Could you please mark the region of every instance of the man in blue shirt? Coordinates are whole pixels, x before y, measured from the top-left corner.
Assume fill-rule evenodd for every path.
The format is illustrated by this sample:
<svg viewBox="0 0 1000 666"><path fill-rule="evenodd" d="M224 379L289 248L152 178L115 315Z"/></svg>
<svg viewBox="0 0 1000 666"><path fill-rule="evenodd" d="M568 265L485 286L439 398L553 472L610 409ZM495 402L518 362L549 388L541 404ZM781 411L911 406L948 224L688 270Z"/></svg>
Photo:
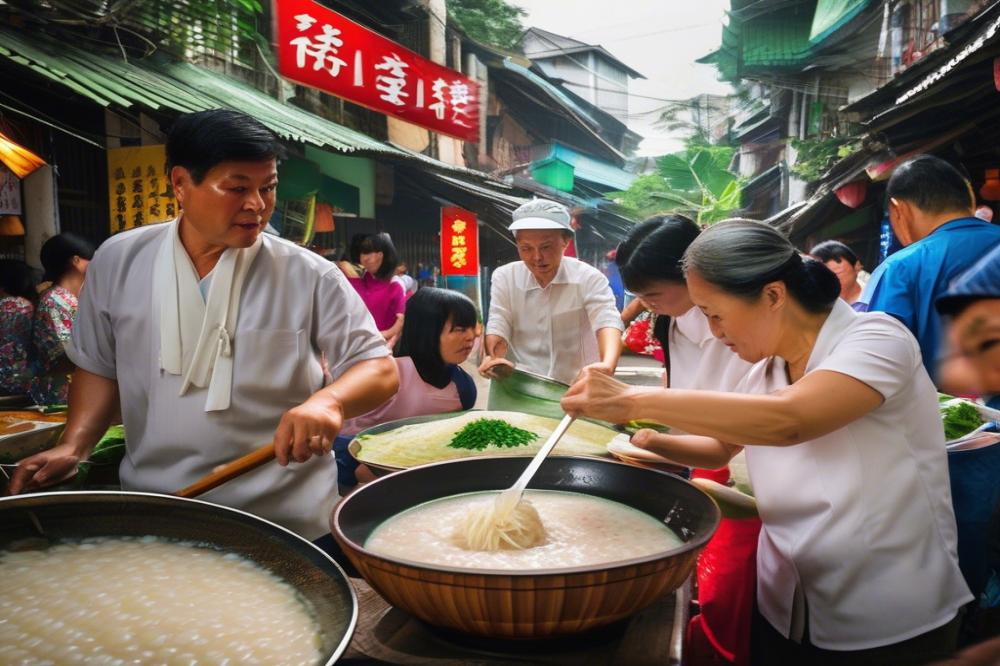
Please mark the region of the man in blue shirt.
<svg viewBox="0 0 1000 666"><path fill-rule="evenodd" d="M936 380L939 359L942 355L941 321L934 304L937 298L943 294L953 279L971 266L988 251L1000 244L1000 227L973 217L974 199L970 185L958 171L945 161L931 155L921 155L897 167L887 186L890 220L894 233L905 247L887 258L874 272L860 299L872 311L882 311L894 316L907 326L919 342L925 367L932 378Z"/></svg>

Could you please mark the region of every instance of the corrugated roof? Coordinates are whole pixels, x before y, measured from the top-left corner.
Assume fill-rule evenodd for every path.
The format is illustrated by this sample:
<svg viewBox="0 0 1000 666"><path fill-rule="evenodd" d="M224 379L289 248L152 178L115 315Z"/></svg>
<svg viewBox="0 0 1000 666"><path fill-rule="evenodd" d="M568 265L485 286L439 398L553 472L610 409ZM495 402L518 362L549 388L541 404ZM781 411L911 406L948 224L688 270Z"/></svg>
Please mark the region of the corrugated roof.
<svg viewBox="0 0 1000 666"><path fill-rule="evenodd" d="M814 45L818 44L844 26L857 16L870 4L872 0L819 0L816 9L811 26L809 37L810 43Z"/></svg>
<svg viewBox="0 0 1000 666"><path fill-rule="evenodd" d="M127 61L87 51L39 33L29 39L17 31L0 28L0 56L32 70L105 107L115 105L127 108L140 106L155 110L167 110L182 113L225 107L242 110L257 118L283 138L346 152L363 151L392 154L409 157L408 153L363 134L270 97L248 85L195 65L148 58Z"/></svg>

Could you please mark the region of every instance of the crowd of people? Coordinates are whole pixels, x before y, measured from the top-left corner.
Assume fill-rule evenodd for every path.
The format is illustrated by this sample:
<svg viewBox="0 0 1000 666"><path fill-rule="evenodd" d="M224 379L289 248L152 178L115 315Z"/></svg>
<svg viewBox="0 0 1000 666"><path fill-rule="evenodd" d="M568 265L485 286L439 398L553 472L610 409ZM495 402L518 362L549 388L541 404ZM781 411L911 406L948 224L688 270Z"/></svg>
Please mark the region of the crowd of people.
<svg viewBox="0 0 1000 666"><path fill-rule="evenodd" d="M633 387L615 380L624 326L610 283L601 271L563 254L574 233L569 210L555 202L535 200L516 209L510 229L520 259L494 271L479 373L487 378L512 366L572 384L561 403L567 413L621 423L646 419L671 425L671 433L640 429L631 442L671 461L721 478L734 456L745 455L759 511L755 554L742 563L757 579L751 595L728 610L747 627L738 657L762 664L917 664L952 655L971 592L958 563L956 527L937 389L960 385L964 394L1000 393L1000 250L1000 228L972 216L976 205L967 181L945 161L923 155L898 167L888 184L889 218L904 248L877 267L866 284L859 258L841 243L824 243L805 256L771 225L737 218L702 228L679 215L660 215L635 226L613 256L621 281L656 318L650 329L663 352L664 387ZM64 354L73 367L66 432L57 447L22 461L9 486L13 493L44 487L84 460L120 406L129 450L120 470L123 488L170 493L271 439L280 466L264 466L210 492L204 499L266 516L335 553L327 522L339 494L367 477L345 451L351 435L370 425L407 416L469 409L476 401L475 384L460 367L477 343L479 314L472 302L455 292L411 286L396 276L400 260L390 238L382 233L359 237L350 255L337 264L261 231L273 211L280 143L268 129L243 113L219 110L190 114L177 121L166 143L171 182L183 213L176 221L115 235L91 257L82 248L45 268L54 285L33 307L36 321L55 319L38 311L80 304ZM11 282L3 307L31 305L30 290Z"/></svg>
<svg viewBox="0 0 1000 666"><path fill-rule="evenodd" d="M65 350L69 341L88 264L95 250L90 243L71 234L59 234L48 239L42 246L40 256L45 273L40 276L23 261L8 259L0 261L0 393L24 404L49 405L66 405L68 393L68 376L73 371Z"/></svg>

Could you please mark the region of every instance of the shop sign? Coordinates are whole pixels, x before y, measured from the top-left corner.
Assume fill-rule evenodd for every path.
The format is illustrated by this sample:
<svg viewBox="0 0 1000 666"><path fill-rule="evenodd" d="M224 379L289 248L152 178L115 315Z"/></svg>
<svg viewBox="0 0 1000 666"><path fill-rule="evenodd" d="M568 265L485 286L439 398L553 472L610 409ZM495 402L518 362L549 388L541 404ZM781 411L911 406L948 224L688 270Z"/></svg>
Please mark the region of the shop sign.
<svg viewBox="0 0 1000 666"><path fill-rule="evenodd" d="M148 224L166 221L174 218L177 214L177 204L170 191L164 144L112 149L107 150L110 215L110 230L112 234Z"/></svg>
<svg viewBox="0 0 1000 666"><path fill-rule="evenodd" d="M311 0L274 0L275 34L279 73L290 80L316 88L374 110L394 116L425 128L471 142L479 142L479 104L477 83L458 72L435 63Z"/></svg>
<svg viewBox="0 0 1000 666"><path fill-rule="evenodd" d="M477 276L479 271L478 240L478 227L475 214L462 208L454 207L442 207L441 212L441 274L445 276Z"/></svg>
<svg viewBox="0 0 1000 666"><path fill-rule="evenodd" d="M20 181L14 173L1 163L0 165L0 215L21 215L22 211L21 190Z"/></svg>

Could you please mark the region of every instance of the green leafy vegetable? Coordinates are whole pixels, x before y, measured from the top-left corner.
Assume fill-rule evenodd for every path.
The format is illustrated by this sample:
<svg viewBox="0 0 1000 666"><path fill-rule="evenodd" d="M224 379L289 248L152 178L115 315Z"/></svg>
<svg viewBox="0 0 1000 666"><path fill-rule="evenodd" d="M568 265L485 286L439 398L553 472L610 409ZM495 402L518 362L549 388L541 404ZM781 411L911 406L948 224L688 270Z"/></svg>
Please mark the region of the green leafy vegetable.
<svg viewBox="0 0 1000 666"><path fill-rule="evenodd" d="M498 419L491 419L481 418L469 423L454 435L448 447L480 451L489 446L508 448L527 445L538 438L537 434L518 428Z"/></svg>
<svg viewBox="0 0 1000 666"><path fill-rule="evenodd" d="M957 401L949 404L944 402L940 406L946 440L952 440L962 437L978 427L984 422L975 406L971 403L966 401Z"/></svg>

